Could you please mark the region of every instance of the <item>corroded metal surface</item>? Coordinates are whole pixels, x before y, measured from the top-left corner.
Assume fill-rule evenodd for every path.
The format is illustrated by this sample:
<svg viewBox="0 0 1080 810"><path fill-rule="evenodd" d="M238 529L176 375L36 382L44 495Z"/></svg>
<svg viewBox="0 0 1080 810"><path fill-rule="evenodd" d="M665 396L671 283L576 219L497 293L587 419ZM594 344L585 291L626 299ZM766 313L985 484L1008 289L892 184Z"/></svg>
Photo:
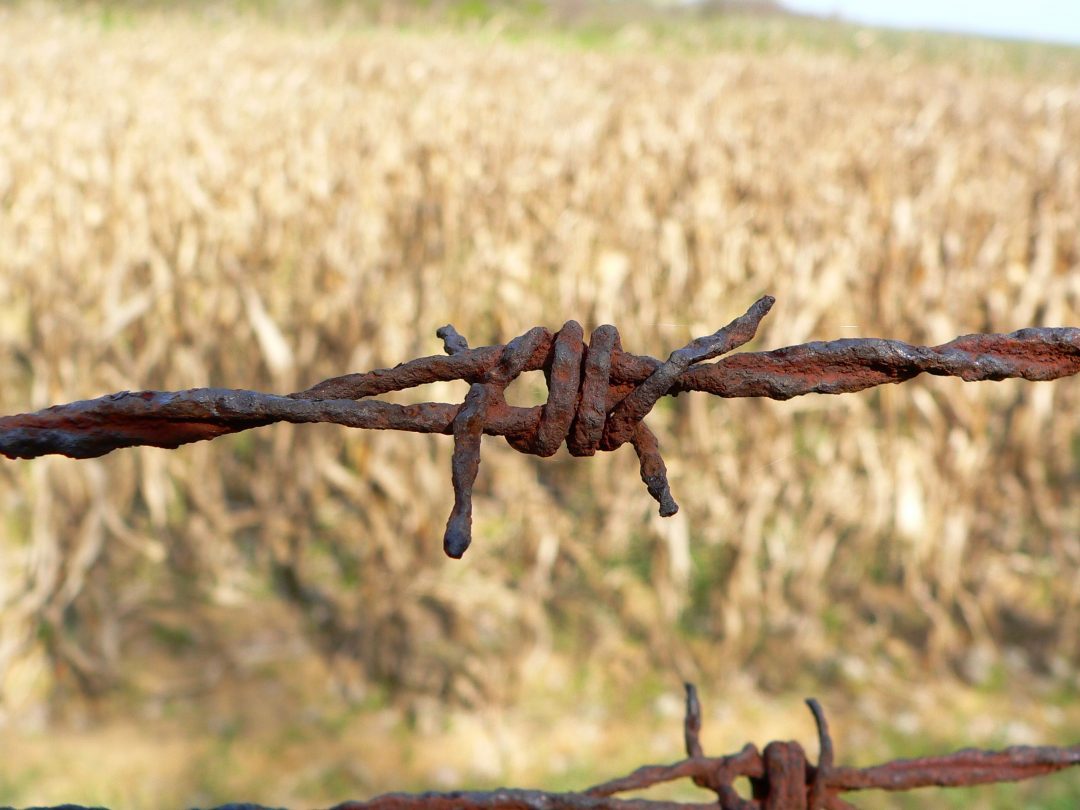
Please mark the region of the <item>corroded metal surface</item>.
<svg viewBox="0 0 1080 810"><path fill-rule="evenodd" d="M616 327L606 325L594 330L586 346L580 324L570 320L556 333L539 326L504 345L473 349L450 325L437 330L447 355L421 358L390 368L332 378L288 397L241 390L203 388L177 392L126 392L50 408L35 413L0 417L0 453L12 458L31 458L52 452L83 459L138 444L169 448L278 422L330 422L358 428L452 434L455 442L452 467L455 502L444 536L445 553L459 558L471 543L472 489L479 470L481 435L500 435L518 451L543 457L553 455L564 442L574 456L589 456L631 442L638 456L643 481L665 517L677 511L656 437L642 421L661 397L695 390L723 397L761 396L780 400L811 393L845 393L909 379L923 373L959 377L968 381L1020 378L1043 382L1080 373L1080 328L1031 328L1004 335L968 335L934 348L881 339L852 339L809 343L766 352L742 353L705 363L750 342L775 300L767 295L728 325L675 351L664 361L623 352ZM472 384L463 403L392 404L368 398L436 381L463 380ZM503 392L522 372L544 370L550 392L546 404L530 408L512 407Z"/></svg>
<svg viewBox="0 0 1080 810"><path fill-rule="evenodd" d="M1012 747L1000 751L964 750L945 756L893 761L868 768L833 767L833 745L823 711L816 699L806 700L817 725L819 760L816 765L809 763L802 745L793 741L772 741L761 752L751 743L737 753L719 757L705 757L700 741L701 711L695 686L686 683L686 710L683 729L687 759L671 765L643 766L632 773L579 792L550 793L545 791L502 788L490 791L463 791L384 794L365 801L348 801L334 806L333 810L855 810L840 794L863 790L905 791L923 787L964 787L1026 780L1080 765L1080 744L1070 747ZM619 798L616 794L638 791L678 779L691 779L695 784L716 794L716 800L708 803ZM214 810L272 810L255 804L228 804ZM734 783L745 778L750 798L742 798ZM89 810L73 805L64 805L62 810Z"/></svg>
<svg viewBox="0 0 1080 810"><path fill-rule="evenodd" d="M904 791L924 787L969 787L982 784L1022 781L1080 765L1080 744L1070 747L1013 747L1000 751L964 750L946 756L899 760L867 768L833 767L834 746L822 708L815 699L808 700L818 731L819 762L815 765L809 763L799 742L771 741L761 753L750 743L738 753L720 757L704 757L700 743L701 711L695 687L687 683L684 739L688 759L672 765L642 767L630 775L587 789L585 796L609 796L687 777L717 795L717 802L709 806L723 810L849 810L853 808L839 794L862 790ZM743 799L733 785L739 778L749 781L751 798ZM366 810L367 804L352 804L353 810Z"/></svg>

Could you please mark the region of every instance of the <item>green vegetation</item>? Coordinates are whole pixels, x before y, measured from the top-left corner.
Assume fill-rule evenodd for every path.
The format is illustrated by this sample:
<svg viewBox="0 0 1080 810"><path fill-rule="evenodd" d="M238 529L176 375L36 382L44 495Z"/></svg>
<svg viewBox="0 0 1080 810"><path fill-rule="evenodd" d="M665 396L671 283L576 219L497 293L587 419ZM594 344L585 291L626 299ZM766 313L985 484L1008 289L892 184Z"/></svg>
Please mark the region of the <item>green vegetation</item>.
<svg viewBox="0 0 1080 810"><path fill-rule="evenodd" d="M77 13L97 14L105 29L130 28L146 17L183 13L219 26L230 19L248 17L293 27L337 26L357 30L398 30L432 34L452 32L481 38L523 42L535 41L614 53L652 52L701 56L725 51L766 55L794 50L859 59L912 59L977 74L989 73L1077 78L1080 74L1080 47L1013 40L999 40L946 33L892 30L786 13L764 3L760 13L725 9L723 3L684 8L656 5L635 0L568 2L556 0L321 0L303 3L286 0L185 0L180 4L159 0L104 0L90 4L68 0L66 5Z"/></svg>

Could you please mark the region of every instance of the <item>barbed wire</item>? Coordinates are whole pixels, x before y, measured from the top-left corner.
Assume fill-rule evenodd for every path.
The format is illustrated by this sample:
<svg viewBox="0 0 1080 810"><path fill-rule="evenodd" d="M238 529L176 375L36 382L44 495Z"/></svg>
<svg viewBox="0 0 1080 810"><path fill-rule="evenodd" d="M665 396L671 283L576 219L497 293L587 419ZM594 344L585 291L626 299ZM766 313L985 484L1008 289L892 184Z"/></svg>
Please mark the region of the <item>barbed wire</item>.
<svg viewBox="0 0 1080 810"><path fill-rule="evenodd" d="M670 766L645 766L624 777L589 788L583 794L592 797L608 797L685 777L716 794L720 810L853 810L854 806L839 797L843 793L865 790L905 791L926 787L954 788L1026 780L1080 765L1080 744L1071 747L1017 746L997 751L966 749L945 756L895 760L866 768L835 767L834 748L823 708L815 698L806 701L817 726L819 757L817 765L810 764L800 743L793 741L772 741L761 752L751 743L735 754L719 757L705 757L700 743L701 709L694 684L687 683L684 736L687 759ZM751 799L742 798L733 784L739 777L749 780ZM366 810L370 806L362 803L346 803L337 810Z"/></svg>
<svg viewBox="0 0 1080 810"><path fill-rule="evenodd" d="M1071 747L1016 746L1000 750L965 749L943 756L893 760L883 764L860 768L835 766L833 743L822 707L816 699L807 700L817 728L819 755L817 765L809 763L803 748L797 741L772 741L761 751L751 742L738 752L720 757L705 756L700 742L701 710L695 686L687 682L684 739L687 758L673 764L644 766L625 776L576 792L555 793L538 790L501 788L491 791L463 791L383 794L366 801L348 801L335 805L331 810L857 810L840 794L869 790L899 792L928 787L960 788L1033 779L1080 765L1080 743ZM616 796L687 778L717 796L715 802L666 801ZM272 810L259 804L223 804L214 810ZM750 798L743 798L735 785L740 778L746 780ZM63 805L69 810L88 810L74 805Z"/></svg>
<svg viewBox="0 0 1080 810"><path fill-rule="evenodd" d="M585 345L583 328L572 320L556 332L538 326L506 344L470 349L466 339L448 324L437 331L447 355L419 358L389 368L331 378L299 392L283 396L244 390L201 388L175 392L127 391L0 419L0 453L11 458L32 458L51 453L89 459L125 447L146 445L169 448L278 422L304 423L327 422L358 428L453 434L452 480L455 500L444 536L444 551L459 559L471 543L472 489L479 470L481 435L503 436L518 452L551 457L563 443L574 456L589 456L630 443L638 455L641 477L663 517L677 513L656 436L643 421L659 398L697 390L722 397L764 397L781 400L812 393L841 394L908 380L923 373L974 381L1016 378L1044 382L1080 373L1080 327L1030 328L1007 334L971 334L932 348L894 340L863 338L808 343L769 351L741 353L705 364L750 342L776 299L766 295L728 325L671 353L666 361L624 352L617 329L609 324L596 328ZM471 383L464 402L402 405L368 398L429 383L454 380ZM504 391L522 372L543 370L549 390L545 404L528 408L508 405Z"/></svg>

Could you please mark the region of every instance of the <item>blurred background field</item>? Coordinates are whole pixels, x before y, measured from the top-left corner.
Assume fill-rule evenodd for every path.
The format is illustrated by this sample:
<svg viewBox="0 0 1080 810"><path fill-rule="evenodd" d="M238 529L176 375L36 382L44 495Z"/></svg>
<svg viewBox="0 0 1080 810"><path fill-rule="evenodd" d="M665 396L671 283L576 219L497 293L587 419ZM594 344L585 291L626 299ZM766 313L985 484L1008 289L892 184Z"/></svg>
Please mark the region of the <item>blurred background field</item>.
<svg viewBox="0 0 1080 810"><path fill-rule="evenodd" d="M451 503L449 438L282 425L171 451L138 448L83 462L57 458L0 464L0 803L106 803L116 807L161 807L243 800L311 807L392 790L513 785L572 789L681 752L681 680L697 680L703 693L707 753L796 736L813 752L813 726L800 698L822 698L845 765L974 745L1077 743L1080 729L1080 381L983 383L925 378L860 394L776 402L681 396L648 417L664 449L680 514L658 519L629 448L590 459L524 457L489 438L479 478L473 548L461 563L444 558L439 541ZM765 292L779 298L752 349L837 337L880 336L933 345L972 332L1080 324L1080 49L882 31L717 6L678 13L625 4L363 3L331 4L0 4L0 413L20 412L124 389L220 386L292 392L326 377L441 352L433 330L450 321L475 345L503 341L536 325L617 323L628 350L658 356L727 322ZM1080 779L1073 773L1023 787L857 801L866 807L1077 807ZM409 392L407 401L462 399L464 383ZM542 376L513 388L518 403L543 401Z"/></svg>

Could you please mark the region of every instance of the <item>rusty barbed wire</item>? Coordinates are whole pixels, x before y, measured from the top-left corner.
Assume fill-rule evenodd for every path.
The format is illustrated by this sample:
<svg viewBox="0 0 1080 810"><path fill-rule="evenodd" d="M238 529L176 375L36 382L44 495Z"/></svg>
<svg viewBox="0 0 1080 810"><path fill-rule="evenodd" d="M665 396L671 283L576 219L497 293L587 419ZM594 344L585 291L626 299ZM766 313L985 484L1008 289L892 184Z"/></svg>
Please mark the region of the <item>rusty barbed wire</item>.
<svg viewBox="0 0 1080 810"><path fill-rule="evenodd" d="M688 758L670 765L644 766L625 776L576 792L555 793L538 790L501 788L491 791L463 791L384 794L365 801L345 801L330 810L857 810L839 794L868 790L899 792L928 787L960 788L1033 779L1080 765L1080 744L1069 747L1039 746L1016 746L1000 750L965 749L943 756L893 760L883 764L861 768L833 766L833 744L822 706L813 698L807 700L817 728L819 759L815 766L809 762L802 746L797 741L772 741L761 750L749 742L739 752L719 757L705 757L700 741L701 711L695 687L687 682L684 739ZM716 794L716 801L706 803L619 798L617 794L636 791L685 778ZM223 804L214 810L272 810L259 804ZM741 779L747 780L750 798L743 798L734 784ZM63 805L72 810L86 810L73 805Z"/></svg>
<svg viewBox="0 0 1080 810"><path fill-rule="evenodd" d="M589 788L583 795L590 797L608 797L683 778L717 794L717 804L702 805L674 804L679 807L718 807L722 810L854 810L839 794L864 790L906 791L924 787L970 787L985 784L1021 781L1080 765L1080 744L1071 747L1017 746L997 751L966 749L945 756L895 760L866 768L835 767L833 744L821 703L811 697L806 701L816 723L820 757L817 766L810 764L800 743L793 741L772 741L761 752L750 742L740 752L720 757L705 757L700 743L701 711L695 686L687 682L684 733L687 759L669 766L645 766L624 777ZM367 810L371 808L403 808L408 805L346 803L337 810ZM742 799L733 783L740 778L748 779L752 798Z"/></svg>
<svg viewBox="0 0 1080 810"><path fill-rule="evenodd" d="M815 698L806 700L817 726L819 762L812 766L799 742L773 740L761 751L750 742L737 753L719 757L705 757L700 741L701 710L695 686L687 683L684 740L688 759L669 765L644 766L627 775L575 793L549 793L541 791L504 789L488 792L464 792L409 794L387 794L365 801L337 804L332 810L410 810L422 808L456 808L460 810L670 810L848 810L855 808L839 794L865 790L905 791L925 787L970 787L984 784L1023 781L1080 765L1080 744L1071 747L1017 746L997 751L966 749L945 756L895 760L866 768L838 767L833 766L833 744L822 707ZM701 803L617 798L616 794L631 792L686 778L717 795L716 803ZM751 797L744 800L734 785L739 778L748 780Z"/></svg>
<svg viewBox="0 0 1080 810"><path fill-rule="evenodd" d="M168 448L283 421L294 423L328 422L358 428L450 434L454 437L452 479L455 499L444 537L444 551L459 559L471 543L472 491L480 463L481 435L501 435L519 452L545 457L553 455L563 443L574 456L589 456L630 443L638 455L642 480L665 517L678 511L655 434L642 421L661 397L695 390L723 397L765 397L782 400L810 393L840 394L907 380L924 373L973 381L1017 378L1043 382L1080 373L1080 327L1030 328L1007 334L973 334L931 348L877 338L845 339L735 355L705 364L749 342L776 299L766 295L728 325L671 353L666 361L624 352L616 327L604 324L593 331L586 346L581 325L569 320L557 333L538 326L504 345L469 349L467 340L448 324L438 330L446 355L414 359L394 367L331 378L287 397L244 390L201 388L175 392L124 392L0 419L0 453L11 458L30 458L53 453L78 458L96 457L122 447L146 445ZM368 398L433 382L452 380L471 383L464 402L401 405ZM548 401L532 408L510 407L503 392L521 373L543 369L548 385Z"/></svg>

